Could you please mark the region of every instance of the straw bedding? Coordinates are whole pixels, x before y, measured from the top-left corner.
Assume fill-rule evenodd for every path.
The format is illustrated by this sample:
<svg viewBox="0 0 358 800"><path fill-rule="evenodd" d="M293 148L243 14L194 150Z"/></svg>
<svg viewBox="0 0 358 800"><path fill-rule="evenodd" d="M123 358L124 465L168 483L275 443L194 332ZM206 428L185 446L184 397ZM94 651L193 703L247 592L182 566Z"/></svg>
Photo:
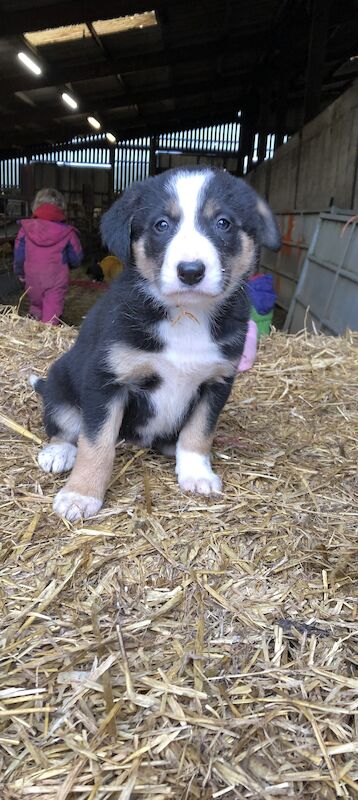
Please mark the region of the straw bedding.
<svg viewBox="0 0 358 800"><path fill-rule="evenodd" d="M120 445L104 511L83 525L65 523L52 514L51 501L63 478L43 475L35 464L39 441L44 437L38 400L26 382L30 370L43 374L55 356L67 348L76 333L69 329L50 329L9 312L0 315L0 342L2 365L1 485L0 788L1 800L107 800L243 798L353 798L358 796L358 711L357 429L358 390L357 335L341 339L275 334L262 344L255 369L237 379L236 390L220 422L214 448L214 462L224 478L225 494L215 501L181 495L176 485L172 461Z"/></svg>

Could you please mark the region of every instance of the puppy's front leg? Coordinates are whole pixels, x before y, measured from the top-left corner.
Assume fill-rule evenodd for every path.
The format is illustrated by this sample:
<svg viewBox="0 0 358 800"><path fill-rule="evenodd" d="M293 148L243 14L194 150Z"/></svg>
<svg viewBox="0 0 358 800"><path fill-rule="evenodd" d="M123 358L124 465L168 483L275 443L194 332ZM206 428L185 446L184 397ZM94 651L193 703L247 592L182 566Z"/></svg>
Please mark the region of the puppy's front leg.
<svg viewBox="0 0 358 800"><path fill-rule="evenodd" d="M117 438L122 423L124 408L122 400L115 399L107 407L104 421L95 435L89 435L87 431L84 418L84 429L79 436L77 457L69 479L66 484L57 494L54 501L53 507L57 514L71 521L92 516L98 512L102 505L105 493L112 471Z"/></svg>
<svg viewBox="0 0 358 800"><path fill-rule="evenodd" d="M232 379L228 378L222 383L215 383L206 387L200 401L180 433L176 448L176 470L180 487L185 492L197 493L207 495L221 493L221 478L213 472L210 460L210 453L216 425L219 414L224 405L231 391Z"/></svg>

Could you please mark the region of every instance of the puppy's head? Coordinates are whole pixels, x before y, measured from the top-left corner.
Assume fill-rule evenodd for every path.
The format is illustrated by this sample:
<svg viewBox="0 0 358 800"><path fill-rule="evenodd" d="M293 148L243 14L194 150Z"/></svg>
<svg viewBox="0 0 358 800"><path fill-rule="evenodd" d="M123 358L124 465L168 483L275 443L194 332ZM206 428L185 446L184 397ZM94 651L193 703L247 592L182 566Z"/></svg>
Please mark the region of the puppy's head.
<svg viewBox="0 0 358 800"><path fill-rule="evenodd" d="M167 302L182 302L198 304L205 299L218 298L231 292L256 266L260 245L276 250L281 244L279 231L273 215L266 203L243 181L225 172L208 169L177 169L131 186L102 218L102 236L109 249L127 264L132 264L151 285L153 291Z"/></svg>

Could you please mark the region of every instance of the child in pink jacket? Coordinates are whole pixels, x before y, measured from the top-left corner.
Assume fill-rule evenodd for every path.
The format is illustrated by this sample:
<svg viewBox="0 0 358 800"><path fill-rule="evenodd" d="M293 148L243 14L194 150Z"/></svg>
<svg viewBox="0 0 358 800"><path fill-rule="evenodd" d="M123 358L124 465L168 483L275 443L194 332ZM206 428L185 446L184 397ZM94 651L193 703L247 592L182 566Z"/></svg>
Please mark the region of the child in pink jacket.
<svg viewBox="0 0 358 800"><path fill-rule="evenodd" d="M32 207L33 215L31 219L20 220L20 229L16 238L14 253L14 271L18 278L25 284L30 301L30 314L39 321L57 325L63 311L65 297L69 284L69 269L80 265L83 255L82 248L75 228L65 222L65 201L63 195L55 189L42 189L37 193Z"/></svg>

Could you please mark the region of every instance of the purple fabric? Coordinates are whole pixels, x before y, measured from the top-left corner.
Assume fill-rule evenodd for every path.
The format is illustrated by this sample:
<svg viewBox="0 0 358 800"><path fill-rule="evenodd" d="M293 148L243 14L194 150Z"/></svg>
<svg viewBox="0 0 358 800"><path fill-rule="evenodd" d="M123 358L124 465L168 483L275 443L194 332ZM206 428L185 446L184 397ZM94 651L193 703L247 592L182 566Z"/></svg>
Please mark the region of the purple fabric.
<svg viewBox="0 0 358 800"><path fill-rule="evenodd" d="M83 255L81 250L80 252L76 251L75 247L71 241L68 241L65 247L62 252L63 263L67 263L69 265L70 269L78 267L81 263Z"/></svg>
<svg viewBox="0 0 358 800"><path fill-rule="evenodd" d="M18 278L23 279L24 277L25 245L25 238L24 234L20 235L20 232L16 239L14 253L14 273Z"/></svg>
<svg viewBox="0 0 358 800"><path fill-rule="evenodd" d="M258 314L264 315L269 313L274 307L276 300L276 293L274 287L273 276L264 274L250 279L249 284L249 292L251 304L255 309Z"/></svg>

